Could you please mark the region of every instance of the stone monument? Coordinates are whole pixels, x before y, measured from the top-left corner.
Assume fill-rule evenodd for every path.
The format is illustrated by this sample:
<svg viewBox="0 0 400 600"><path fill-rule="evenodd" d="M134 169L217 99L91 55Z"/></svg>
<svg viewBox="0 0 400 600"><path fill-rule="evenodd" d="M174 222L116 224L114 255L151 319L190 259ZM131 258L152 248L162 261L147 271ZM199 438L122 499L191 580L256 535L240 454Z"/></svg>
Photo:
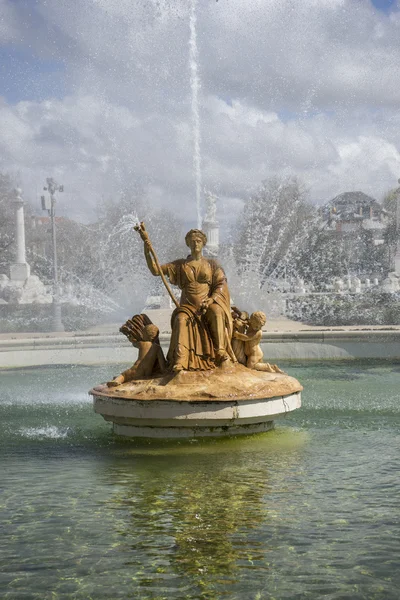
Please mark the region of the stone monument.
<svg viewBox="0 0 400 600"><path fill-rule="evenodd" d="M214 257L218 256L219 246L219 225L216 214L218 197L209 191L205 191L206 214L203 223L203 229L208 241L206 250L207 256Z"/></svg>
<svg viewBox="0 0 400 600"><path fill-rule="evenodd" d="M15 262L10 265L9 273L9 277L5 274L0 275L0 299L2 304L46 304L52 302L52 298L44 284L40 281L39 277L30 274L30 267L26 260L25 230L24 211L24 201L22 197L22 191L19 187L14 190L15 223L16 227L15 234L15 242L16 246L15 255Z"/></svg>
<svg viewBox="0 0 400 600"><path fill-rule="evenodd" d="M277 366L264 362L260 344L266 317L260 310L251 315L231 306L229 289L224 271L215 259L203 256L203 249L207 242L207 235L199 229L191 229L184 238L191 254L184 258L160 265L143 223L136 228L144 243L144 254L150 272L155 276L160 276L176 307L171 316L171 337L167 357L163 354L159 340L159 330L146 315L135 315L119 329L140 352L134 365L107 383L95 387L90 392L94 398L94 410L113 423L115 433L131 437L187 437L232 435L267 431L272 428L274 419L300 407L302 387L298 381L284 373ZM174 297L170 284L181 288L180 301Z"/></svg>
<svg viewBox="0 0 400 600"><path fill-rule="evenodd" d="M30 267L26 261L25 233L24 212L24 202L22 198L22 190L19 188L15 188L15 197L13 203L15 207L16 223L16 262L10 265L10 281L20 281L25 282L30 275Z"/></svg>

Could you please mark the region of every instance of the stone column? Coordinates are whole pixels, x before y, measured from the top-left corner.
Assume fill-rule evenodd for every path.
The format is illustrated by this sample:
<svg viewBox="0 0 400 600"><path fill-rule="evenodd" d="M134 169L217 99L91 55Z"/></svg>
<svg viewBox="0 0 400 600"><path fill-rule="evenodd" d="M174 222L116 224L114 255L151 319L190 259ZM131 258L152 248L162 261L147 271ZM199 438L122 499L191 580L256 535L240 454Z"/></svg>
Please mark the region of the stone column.
<svg viewBox="0 0 400 600"><path fill-rule="evenodd" d="M211 256L217 256L219 249L219 226L218 222L214 222L204 221L202 227L207 236L208 240L206 248L206 253Z"/></svg>
<svg viewBox="0 0 400 600"><path fill-rule="evenodd" d="M13 281L25 281L30 275L30 267L26 261L25 236L24 211L24 202L22 198L22 190L18 188L15 191L15 198L13 202L16 213L16 262L10 265L10 279Z"/></svg>
<svg viewBox="0 0 400 600"><path fill-rule="evenodd" d="M205 192L206 210L206 214L202 224L202 228L208 239L207 245L205 249L206 255L214 257L218 256L219 246L219 224L216 218L216 205L218 197L210 192Z"/></svg>

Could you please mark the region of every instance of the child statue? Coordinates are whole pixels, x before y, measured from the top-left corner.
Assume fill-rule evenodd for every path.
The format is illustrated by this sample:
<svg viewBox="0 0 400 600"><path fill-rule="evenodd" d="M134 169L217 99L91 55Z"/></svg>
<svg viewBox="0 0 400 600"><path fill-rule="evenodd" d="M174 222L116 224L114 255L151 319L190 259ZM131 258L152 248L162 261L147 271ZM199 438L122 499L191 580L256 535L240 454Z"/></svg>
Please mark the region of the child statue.
<svg viewBox="0 0 400 600"><path fill-rule="evenodd" d="M140 379L163 373L166 369L166 363L162 349L159 342L159 330L146 315L135 315L122 326L120 330L139 351L138 357L134 365L107 383L107 387L114 387L126 382L136 379Z"/></svg>
<svg viewBox="0 0 400 600"><path fill-rule="evenodd" d="M248 326L245 333L239 332L239 327L243 327L240 321L245 322L245 317L246 313L240 313L239 319L236 318L234 322L239 324L235 328L233 335L233 340L240 340L243 344L243 349L246 360L245 364L249 368L259 371L280 373L284 373L278 366L262 362L263 354L260 344L262 336L262 328L266 323L266 315L262 311L258 311L251 314L248 320ZM238 348L238 361L241 362L240 358L241 352Z"/></svg>

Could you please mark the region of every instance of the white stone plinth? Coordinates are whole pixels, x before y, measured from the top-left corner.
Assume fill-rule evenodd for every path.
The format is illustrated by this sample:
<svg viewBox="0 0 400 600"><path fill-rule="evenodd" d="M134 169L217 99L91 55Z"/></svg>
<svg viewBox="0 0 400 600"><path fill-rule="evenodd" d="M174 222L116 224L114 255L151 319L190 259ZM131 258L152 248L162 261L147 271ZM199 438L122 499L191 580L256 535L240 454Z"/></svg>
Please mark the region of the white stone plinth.
<svg viewBox="0 0 400 600"><path fill-rule="evenodd" d="M113 429L116 434L130 437L169 438L196 437L218 437L263 432L273 428L273 421L302 406L300 392L276 398L262 399L217 401L213 400L201 401L149 400L128 400L98 395L92 390L94 401L94 411L113 423Z"/></svg>
<svg viewBox="0 0 400 600"><path fill-rule="evenodd" d="M15 263L10 265L10 281L23 281L27 280L30 275L30 265L26 263Z"/></svg>
<svg viewBox="0 0 400 600"><path fill-rule="evenodd" d="M206 234L208 239L206 247L206 251L209 255L216 256L219 250L219 224L216 222L204 221L202 226L204 231Z"/></svg>
<svg viewBox="0 0 400 600"><path fill-rule="evenodd" d="M167 372L154 377L134 380L112 387L102 384L93 388L90 392L94 399L94 411L113 423L115 433L132 437L163 437L167 438L223 436L254 433L271 429L274 420L301 406L301 384L294 378L282 373L253 370L239 364L226 363L222 367L205 371L181 371L176 374Z"/></svg>

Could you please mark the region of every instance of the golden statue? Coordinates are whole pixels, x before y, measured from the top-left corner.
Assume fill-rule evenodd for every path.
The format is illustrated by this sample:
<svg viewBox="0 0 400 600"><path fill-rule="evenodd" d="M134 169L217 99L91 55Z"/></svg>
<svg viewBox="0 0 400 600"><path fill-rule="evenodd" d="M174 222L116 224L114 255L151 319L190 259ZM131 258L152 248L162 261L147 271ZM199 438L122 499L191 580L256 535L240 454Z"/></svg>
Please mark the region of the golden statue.
<svg viewBox="0 0 400 600"><path fill-rule="evenodd" d="M107 383L107 387L115 387L123 383L142 378L163 374L166 370L166 364L164 356L159 340L159 328L151 322L147 315L140 315L135 315L121 326L120 330L128 339L134 347L139 348L138 357L134 365Z"/></svg>
<svg viewBox="0 0 400 600"><path fill-rule="evenodd" d="M129 437L172 437L219 436L256 433L271 430L275 418L299 407L302 387L297 380L283 373L277 366L262 362L263 354L261 349L262 329L266 322L266 315L261 310L250 315L230 305L230 295L224 271L217 261L203 256L203 249L207 241L206 235L200 229L191 229L184 238L191 252L187 257L160 265L143 223L135 227L143 240L146 262L152 274L161 278L176 307L171 316L171 338L166 362L161 348L158 329L145 314L135 315L119 329L140 352L134 365L106 384L102 384L92 389L95 410L108 421L112 421L115 433ZM179 302L174 296L170 284L182 290Z"/></svg>
<svg viewBox="0 0 400 600"><path fill-rule="evenodd" d="M244 350L245 346L244 342L234 335L238 333L244 334L249 324L249 315L246 311L242 311L235 306L232 306L231 310L233 322L233 328L232 347L238 362L243 365L246 365L247 357Z"/></svg>
<svg viewBox="0 0 400 600"><path fill-rule="evenodd" d="M203 257L202 251L207 242L207 236L200 229L192 229L186 234L185 241L191 253L185 258L161 265L148 236L145 227L143 223L135 227L144 242L144 252L147 264L152 274L161 278L176 307L171 316L171 339L166 361L159 340L159 330L145 314L135 315L119 329L139 351L138 359L131 368L125 371L107 383L107 387L114 387L130 381L162 376L168 371L175 373L183 371L209 371L219 367L231 368L240 364L252 370L274 373L284 373L277 366L262 362L263 354L261 349L262 329L266 322L266 315L259 310L250 315L230 304L230 296L225 273L216 260ZM181 290L180 302L175 297L167 280Z"/></svg>
<svg viewBox="0 0 400 600"><path fill-rule="evenodd" d="M262 330L267 321L265 313L261 311L257 311L248 316L248 313L239 311L236 307L232 307L232 311L234 319L233 347L238 360L241 364L245 364L250 369L267 372L284 373L278 366L263 362L263 352L261 348Z"/></svg>
<svg viewBox="0 0 400 600"><path fill-rule="evenodd" d="M222 268L215 260L205 258L202 253L208 237L199 229L191 229L184 238L191 252L187 258L181 259L162 265L157 261L146 231L141 224L139 231L144 242L144 251L147 264L153 275L167 277L172 285L179 287L182 292L180 300L171 317L172 334L167 360L170 369L175 372L186 370L209 370L221 365L227 361L237 362L231 344L233 329L229 291L225 274Z"/></svg>

